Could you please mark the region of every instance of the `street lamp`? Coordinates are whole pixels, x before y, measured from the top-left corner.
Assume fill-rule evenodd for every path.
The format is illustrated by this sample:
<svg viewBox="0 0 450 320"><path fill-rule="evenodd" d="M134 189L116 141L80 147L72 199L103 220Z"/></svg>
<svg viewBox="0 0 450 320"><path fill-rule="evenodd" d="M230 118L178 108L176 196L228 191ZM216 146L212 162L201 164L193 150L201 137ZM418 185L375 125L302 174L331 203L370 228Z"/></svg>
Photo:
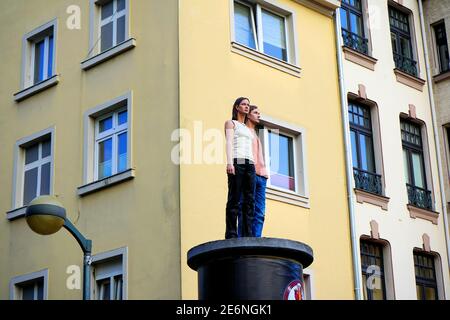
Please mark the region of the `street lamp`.
<svg viewBox="0 0 450 320"><path fill-rule="evenodd" d="M50 235L56 233L63 227L72 234L79 244L84 254L83 269L83 300L90 300L90 265L92 246L92 241L85 238L70 221L66 216L66 210L58 200L53 196L46 195L38 197L32 200L28 206L25 215L27 223L33 231L41 235Z"/></svg>

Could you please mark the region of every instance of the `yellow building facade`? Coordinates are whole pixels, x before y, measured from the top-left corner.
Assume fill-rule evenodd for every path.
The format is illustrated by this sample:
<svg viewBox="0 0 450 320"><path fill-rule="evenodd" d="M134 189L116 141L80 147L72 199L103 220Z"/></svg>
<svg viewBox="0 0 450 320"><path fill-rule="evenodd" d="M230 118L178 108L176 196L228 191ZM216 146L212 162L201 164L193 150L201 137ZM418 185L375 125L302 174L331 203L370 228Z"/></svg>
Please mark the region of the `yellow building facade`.
<svg viewBox="0 0 450 320"><path fill-rule="evenodd" d="M261 1L206 0L22 1L7 0L0 3L0 54L2 58L0 85L0 145L2 152L0 171L0 207L5 214L0 226L0 299L40 298L57 299L80 299L82 294L77 281L77 267L82 267L82 254L76 242L64 231L46 237L33 234L23 218L29 199L41 194L53 193L66 208L70 220L93 244L92 298L159 299L197 299L197 276L186 264L186 252L195 245L224 238L227 188L223 124L231 115L232 102L239 96L246 96L261 109L264 128L260 132L267 160L276 158L268 140L277 129L286 146L277 166L270 162L271 175L267 192L266 215L263 236L292 239L306 243L313 248L315 261L305 272L308 298L317 299L354 299L343 134L341 120L333 13L339 1L329 0L269 0Z"/></svg>
<svg viewBox="0 0 450 320"><path fill-rule="evenodd" d="M345 171L343 135L342 131L333 18L334 1L255 1L251 2L198 0L180 2L180 126L190 132L203 132L202 136L191 137L204 142L202 152L193 149L181 164L180 174L182 298L193 299L197 297L196 273L186 266L186 252L192 247L201 243L224 238L227 189L225 146L222 139L223 158L220 163L205 164L211 151L207 147L214 143L215 132L223 133L225 120L230 119L233 102L239 96L248 96L252 104L259 105L265 129L279 129L279 134L290 137L294 150L292 175L296 184L295 189L268 179L266 214L263 236L290 239L303 242L313 247L315 260L305 273L309 279L309 293L313 299L354 299ZM242 36L242 16L254 22L255 30L271 30L263 21L273 14L284 18L287 53L279 59L272 59L266 42L275 40L257 31L252 42ZM270 154L266 136L260 131L266 156Z"/></svg>

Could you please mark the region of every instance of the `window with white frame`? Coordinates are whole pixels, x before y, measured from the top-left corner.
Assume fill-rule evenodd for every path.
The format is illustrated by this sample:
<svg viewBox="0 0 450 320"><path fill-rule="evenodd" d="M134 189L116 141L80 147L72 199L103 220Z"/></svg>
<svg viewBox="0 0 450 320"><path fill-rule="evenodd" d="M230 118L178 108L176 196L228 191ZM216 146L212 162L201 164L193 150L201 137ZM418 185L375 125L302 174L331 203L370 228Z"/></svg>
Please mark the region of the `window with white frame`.
<svg viewBox="0 0 450 320"><path fill-rule="evenodd" d="M269 143L270 169L270 185L295 192L296 192L296 179L294 155L294 137L274 131L268 130L267 134Z"/></svg>
<svg viewBox="0 0 450 320"><path fill-rule="evenodd" d="M127 20L127 0L113 0L109 1L97 2L100 8L100 18L99 31L100 41L100 51L103 52L127 40L126 34L127 26L126 28Z"/></svg>
<svg viewBox="0 0 450 320"><path fill-rule="evenodd" d="M302 136L301 132L281 128L267 124L264 128L259 130L259 135L263 143L264 155L269 176L268 183L268 187L274 189L281 191L286 191L304 196L306 192L302 143Z"/></svg>
<svg viewBox="0 0 450 320"><path fill-rule="evenodd" d="M303 271L303 291L304 295L303 299L306 300L312 300L313 298L313 293L312 295L313 290L312 285L312 278L311 274L308 274Z"/></svg>
<svg viewBox="0 0 450 320"><path fill-rule="evenodd" d="M23 86L24 88L32 86L51 78L55 73L55 33L56 23L52 22L42 27L37 29L26 36L25 37L25 59L26 63L24 67L24 81Z"/></svg>
<svg viewBox="0 0 450 320"><path fill-rule="evenodd" d="M48 300L48 269L44 270L14 277L10 281L9 285L10 293L10 300Z"/></svg>
<svg viewBox="0 0 450 320"><path fill-rule="evenodd" d="M116 174L125 171L128 167L128 111L126 107L124 107L95 119L95 173L96 181Z"/></svg>
<svg viewBox="0 0 450 320"><path fill-rule="evenodd" d="M42 277L40 278L35 279L25 282L16 284L15 287L17 300L44 300L44 278Z"/></svg>
<svg viewBox="0 0 450 320"><path fill-rule="evenodd" d="M51 143L51 137L49 136L41 141L22 147L24 155L23 180L23 201L22 205L25 206L29 204L35 197L43 195L49 195L50 193L52 160Z"/></svg>
<svg viewBox="0 0 450 320"><path fill-rule="evenodd" d="M95 300L124 300L124 294L123 259L123 255L118 256L101 261L95 262L93 265L93 272L94 284L93 288L94 294L93 296Z"/></svg>
<svg viewBox="0 0 450 320"><path fill-rule="evenodd" d="M234 36L235 42L268 55L275 58L283 61L292 63L290 55L289 38L288 17L284 10L282 13L254 2L253 1L234 1Z"/></svg>

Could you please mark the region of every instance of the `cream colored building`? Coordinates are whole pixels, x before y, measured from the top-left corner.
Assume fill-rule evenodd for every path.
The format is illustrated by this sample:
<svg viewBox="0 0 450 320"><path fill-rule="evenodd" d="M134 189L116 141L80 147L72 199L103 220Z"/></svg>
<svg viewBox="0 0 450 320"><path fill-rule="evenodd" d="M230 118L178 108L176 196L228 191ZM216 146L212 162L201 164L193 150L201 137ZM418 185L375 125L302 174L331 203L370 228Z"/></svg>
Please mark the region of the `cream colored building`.
<svg viewBox="0 0 450 320"><path fill-rule="evenodd" d="M429 97L430 84L428 80L422 31L420 3L416 0L366 0L350 1L341 1L341 55L343 63L343 100L345 105L348 151L353 176L351 216L354 220L353 237L356 251L354 263L360 274L357 284L359 297L367 299L448 299L450 294L448 244L446 237L448 233L447 212L443 205L437 154L437 142L434 136L434 124L431 103Z"/></svg>
<svg viewBox="0 0 450 320"><path fill-rule="evenodd" d="M29 229L23 217L26 204L36 195L50 193L56 195L66 208L68 217L85 236L93 241L92 298L135 299L176 299L181 297L179 186L179 167L169 160L173 144L169 137L179 127L178 84L178 0L122 0L118 1L52 0L27 1L7 0L0 3L0 75L0 124L2 156L0 168L0 207L4 215L0 222L0 299L38 298L59 299L81 299L82 291L76 289L82 262L82 253L76 241L64 230L52 236L38 236Z"/></svg>

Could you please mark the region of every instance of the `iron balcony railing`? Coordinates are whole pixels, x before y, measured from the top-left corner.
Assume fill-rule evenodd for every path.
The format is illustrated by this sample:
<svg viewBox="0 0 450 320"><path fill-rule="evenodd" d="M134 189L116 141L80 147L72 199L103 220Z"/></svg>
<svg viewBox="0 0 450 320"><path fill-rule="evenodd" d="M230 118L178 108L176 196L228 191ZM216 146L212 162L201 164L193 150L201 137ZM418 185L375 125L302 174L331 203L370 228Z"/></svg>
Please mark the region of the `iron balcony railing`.
<svg viewBox="0 0 450 320"><path fill-rule="evenodd" d="M417 68L417 62L414 60L396 53L393 53L393 55L395 63L396 68L409 74L417 77L418 73Z"/></svg>
<svg viewBox="0 0 450 320"><path fill-rule="evenodd" d="M409 204L410 204L417 207L429 210L432 210L432 202L431 191L415 186L408 184L406 184L407 188Z"/></svg>
<svg viewBox="0 0 450 320"><path fill-rule="evenodd" d="M381 175L363 170L357 168L353 168L354 177L355 183L355 188L363 190L375 194L382 195L382 182Z"/></svg>
<svg viewBox="0 0 450 320"><path fill-rule="evenodd" d="M367 39L347 30L343 28L342 29L342 33L344 45L366 55L368 55L368 39Z"/></svg>

